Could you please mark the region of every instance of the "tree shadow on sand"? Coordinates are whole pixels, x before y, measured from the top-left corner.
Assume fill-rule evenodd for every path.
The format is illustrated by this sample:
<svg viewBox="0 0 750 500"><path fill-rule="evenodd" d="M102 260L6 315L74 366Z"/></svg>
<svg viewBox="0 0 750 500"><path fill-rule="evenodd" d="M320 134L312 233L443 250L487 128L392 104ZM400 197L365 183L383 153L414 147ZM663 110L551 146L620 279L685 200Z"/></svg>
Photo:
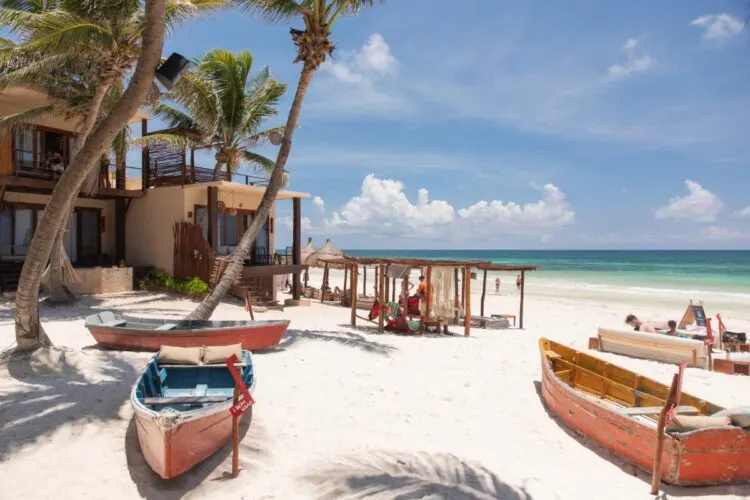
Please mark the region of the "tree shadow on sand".
<svg viewBox="0 0 750 500"><path fill-rule="evenodd" d="M437 333L431 330L422 333L416 332L408 333L386 330L383 332L379 332L377 324L371 324L357 325L353 327L348 323L346 324L339 324L338 327L346 328L368 334L377 335L392 335L400 337L410 337L419 338L423 337L432 338L442 338L465 337L462 330L460 333L448 330L448 333ZM462 328L464 327L451 324L449 327L458 328Z"/></svg>
<svg viewBox="0 0 750 500"><path fill-rule="evenodd" d="M46 435L51 435L60 427L82 421L90 422L116 420L120 419L119 410L128 397L131 386L139 374L131 363L114 354L104 353L92 353L96 358L96 362L106 367L106 377L93 382L82 375L77 365L65 358L76 354L57 348L44 348L30 355L16 355L0 363L0 372L6 369L10 377L25 383L21 386L16 385L13 392L4 393L0 401L0 461L8 459L14 452Z"/></svg>
<svg viewBox="0 0 750 500"><path fill-rule="evenodd" d="M169 500L182 498L188 493L202 486L212 489L213 493L217 493L215 487L209 486L217 482L231 481L232 457L232 449L231 440L216 453L185 473L175 478L166 480L157 475L150 467L143 456L138 439L135 418L132 417L126 433L126 457L129 474L141 497L148 499ZM239 454L240 476L255 473L259 468L260 459L268 455L266 446L267 434L262 426L253 420L252 407L239 422L240 441Z"/></svg>
<svg viewBox="0 0 750 500"><path fill-rule="evenodd" d="M384 498L399 500L434 498L457 500L532 500L531 496L524 487L514 487L504 482L493 472L480 464L468 462L450 453L403 453L373 452L366 455L359 455L343 458L336 462L319 466L311 473L305 474L302 479L316 488L313 497L321 500L334 499L349 499Z"/></svg>
<svg viewBox="0 0 750 500"><path fill-rule="evenodd" d="M369 353L385 356L390 356L391 353L399 349L395 346L371 340L360 334L347 332L334 332L303 330L288 330L279 346L283 348L288 348L293 346L300 340L307 340L329 342L335 343L346 347L350 347L362 350Z"/></svg>
<svg viewBox="0 0 750 500"><path fill-rule="evenodd" d="M636 477L644 482L644 492L650 487L652 476L651 471L645 471L615 455L605 448L574 430L558 419L556 415L549 410L543 399L541 381L533 381L534 386L543 408L548 415L566 434L601 458L610 462L618 467L625 473ZM750 498L750 485L702 486L679 487L662 483L661 491L657 498L662 499L690 496L736 495L741 497Z"/></svg>

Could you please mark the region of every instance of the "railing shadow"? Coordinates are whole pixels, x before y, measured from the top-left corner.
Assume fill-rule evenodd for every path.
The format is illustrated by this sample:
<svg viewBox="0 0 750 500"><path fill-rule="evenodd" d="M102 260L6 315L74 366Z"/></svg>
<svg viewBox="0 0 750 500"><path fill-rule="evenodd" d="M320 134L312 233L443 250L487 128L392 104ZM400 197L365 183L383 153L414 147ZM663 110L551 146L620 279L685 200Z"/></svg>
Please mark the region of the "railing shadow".
<svg viewBox="0 0 750 500"><path fill-rule="evenodd" d="M44 348L31 355L15 355L0 363L0 371L7 370L9 376L25 384L16 386L12 392L4 393L0 402L0 461L7 459L16 451L44 436L51 435L60 427L82 421L107 421L120 419L119 410L128 397L131 386L138 376L138 372L132 364L113 353L91 353L99 365L107 367L101 374L104 380L93 382L82 374L77 366L66 359L67 351L55 348Z"/></svg>
<svg viewBox="0 0 750 500"><path fill-rule="evenodd" d="M335 343L346 347L350 347L362 350L369 353L385 356L390 356L391 353L398 350L397 347L387 344L378 342L368 339L364 336L356 333L342 332L312 331L310 330L288 330L278 347L286 348L291 347L301 340L307 340L329 342Z"/></svg>
<svg viewBox="0 0 750 500"><path fill-rule="evenodd" d="M552 413L543 400L542 391L542 385L540 381L534 381L535 390L546 413L566 434L583 446L595 453L598 457L615 465L625 473L638 478L644 482L644 492L650 486L652 477L651 471L645 471L615 455L605 448L592 441L569 427ZM671 497L729 495L737 495L741 497L750 498L750 485L702 486L679 487L662 483L660 496L657 498L666 499Z"/></svg>
<svg viewBox="0 0 750 500"><path fill-rule="evenodd" d="M322 500L333 499L349 499L380 498L405 499L440 498L455 500L475 500L486 499L511 500L533 500L525 487L516 487L506 483L496 474L480 464L466 461L450 453L404 453L376 452L363 455L345 457L333 463L322 464L301 478L313 486L315 491L312 497Z"/></svg>

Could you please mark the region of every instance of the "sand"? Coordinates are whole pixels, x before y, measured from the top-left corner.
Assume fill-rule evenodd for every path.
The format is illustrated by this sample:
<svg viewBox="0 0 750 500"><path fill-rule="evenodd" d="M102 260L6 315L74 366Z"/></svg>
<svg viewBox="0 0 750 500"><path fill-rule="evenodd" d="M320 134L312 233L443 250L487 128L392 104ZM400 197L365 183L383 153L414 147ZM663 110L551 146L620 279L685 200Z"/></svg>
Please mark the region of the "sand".
<svg viewBox="0 0 750 500"><path fill-rule="evenodd" d="M258 314L258 319L289 318L292 324L280 350L255 355L258 382L252 419L246 419L241 447L241 473L237 479L226 479L232 463L229 447L177 480L163 481L151 471L140 453L127 394L151 354L98 350L82 321L93 310L115 309L135 315L179 317L195 303L157 294L136 293L84 299L74 307L42 309L45 327L55 345L28 358L0 365L0 499L163 498L306 499L310 498L593 499L648 499L650 477L576 437L547 413L538 393L540 375L537 339L542 335L582 349L597 326L619 326L628 311L644 316L678 320L683 308L634 307L625 295L618 301L533 295L533 276L529 278L525 330L473 330L471 337L406 337L348 328L349 309L321 304ZM684 390L724 406L748 404L750 378L687 369ZM667 495L685 498L748 498L750 486L691 488L664 487ZM667 383L675 371L674 366L600 353L615 363ZM509 278L500 296L489 293L486 312L517 312L517 295ZM0 307L0 348L13 343L12 302ZM213 318L242 319L248 316L240 304L226 303L217 310ZM726 317L732 329L750 331L750 317ZM479 293L473 295L474 313L479 310ZM313 283L319 283L319 273L310 273Z"/></svg>

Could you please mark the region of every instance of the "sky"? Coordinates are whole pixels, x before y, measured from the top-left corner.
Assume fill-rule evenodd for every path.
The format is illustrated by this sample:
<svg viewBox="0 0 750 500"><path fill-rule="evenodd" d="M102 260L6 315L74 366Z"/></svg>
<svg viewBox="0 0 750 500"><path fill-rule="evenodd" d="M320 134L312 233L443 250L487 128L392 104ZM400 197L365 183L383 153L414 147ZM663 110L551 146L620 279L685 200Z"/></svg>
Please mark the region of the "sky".
<svg viewBox="0 0 750 500"><path fill-rule="evenodd" d="M303 233L320 246L327 236L344 249L750 249L750 35L744 27L750 6L745 0L706 0L603 2L599 0L475 0L457 3L444 0L391 0L333 25L334 57L319 70L306 97L288 165L290 189L312 194L303 204ZM195 57L214 47L253 52L256 72L266 65L276 77L290 88L270 126L284 123L300 71L286 24L270 25L235 10L212 14L183 26L168 40L164 51ZM291 201L278 203L277 248L291 243ZM198 159L213 167L210 155ZM274 156L272 147L259 151Z"/></svg>

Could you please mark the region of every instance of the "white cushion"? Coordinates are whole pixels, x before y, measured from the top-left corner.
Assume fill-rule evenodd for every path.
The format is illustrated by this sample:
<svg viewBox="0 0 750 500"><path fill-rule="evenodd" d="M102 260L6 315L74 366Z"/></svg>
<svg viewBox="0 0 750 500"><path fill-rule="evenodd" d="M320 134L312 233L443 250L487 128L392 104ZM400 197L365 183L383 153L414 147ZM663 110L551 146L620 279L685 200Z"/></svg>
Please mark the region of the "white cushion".
<svg viewBox="0 0 750 500"><path fill-rule="evenodd" d="M174 323L167 323L160 326L154 329L157 331L165 331L170 330L176 327L178 325Z"/></svg>

